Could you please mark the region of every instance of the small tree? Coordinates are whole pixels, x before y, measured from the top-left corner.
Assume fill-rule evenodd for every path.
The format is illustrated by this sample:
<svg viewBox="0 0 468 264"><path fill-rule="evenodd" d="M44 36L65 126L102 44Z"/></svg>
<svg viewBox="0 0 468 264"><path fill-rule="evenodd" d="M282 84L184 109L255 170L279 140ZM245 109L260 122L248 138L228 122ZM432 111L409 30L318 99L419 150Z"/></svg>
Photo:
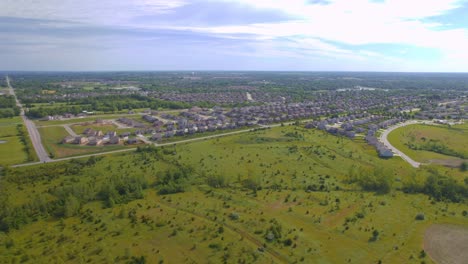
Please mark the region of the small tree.
<svg viewBox="0 0 468 264"><path fill-rule="evenodd" d="M425 219L425 215L422 213L418 213L415 218L417 220L421 221Z"/></svg>

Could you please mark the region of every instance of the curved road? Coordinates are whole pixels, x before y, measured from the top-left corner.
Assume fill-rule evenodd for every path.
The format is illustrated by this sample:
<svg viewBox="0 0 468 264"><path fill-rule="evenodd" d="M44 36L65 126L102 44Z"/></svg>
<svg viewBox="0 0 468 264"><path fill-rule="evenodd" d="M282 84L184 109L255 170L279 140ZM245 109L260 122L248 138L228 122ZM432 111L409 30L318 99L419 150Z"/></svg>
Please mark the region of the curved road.
<svg viewBox="0 0 468 264"><path fill-rule="evenodd" d="M414 160L392 145L389 143L388 138L389 133L398 128L409 125L416 124L427 123L423 121L418 121L412 120L410 121L406 121L406 122L395 125L387 129L380 135L379 140L387 147L392 150L393 153L399 156L406 161L412 166L416 168L420 168L419 167L422 163L415 161Z"/></svg>
<svg viewBox="0 0 468 264"><path fill-rule="evenodd" d="M10 83L10 79L7 75L6 78L7 85L9 89L10 94L13 95L16 101L16 105L20 108L20 115L28 131L33 146L36 152L38 158L40 162L47 162L51 160L47 152L42 144L41 138L39 133L34 123L29 119L25 116L25 113L22 105L17 98L13 88Z"/></svg>

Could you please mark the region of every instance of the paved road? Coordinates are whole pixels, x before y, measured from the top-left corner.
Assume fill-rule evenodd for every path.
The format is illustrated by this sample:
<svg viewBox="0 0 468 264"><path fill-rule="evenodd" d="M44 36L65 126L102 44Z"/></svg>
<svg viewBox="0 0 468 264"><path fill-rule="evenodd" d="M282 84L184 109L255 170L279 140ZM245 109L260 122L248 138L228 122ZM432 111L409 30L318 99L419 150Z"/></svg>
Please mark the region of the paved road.
<svg viewBox="0 0 468 264"><path fill-rule="evenodd" d="M11 95L13 95L16 101L16 105L20 108L20 115L27 129L31 139L33 146L40 161L41 162L46 162L51 160L48 154L42 144L40 135L34 123L29 119L25 116L25 113L22 105L17 98L13 88L10 83L10 80L8 76L6 78L7 85L9 89Z"/></svg>
<svg viewBox="0 0 468 264"><path fill-rule="evenodd" d="M399 124L398 124L387 129L381 134L379 140L387 147L392 150L393 153L396 154L402 158L406 161L412 166L416 168L420 168L419 167L422 163L415 161L392 145L389 143L388 138L389 133L398 128L409 125L415 124L424 123L423 121L418 121L412 120Z"/></svg>
<svg viewBox="0 0 468 264"><path fill-rule="evenodd" d="M78 136L73 130L70 126L71 125L65 124L67 125L62 125L65 129L70 135L71 136L76 137Z"/></svg>

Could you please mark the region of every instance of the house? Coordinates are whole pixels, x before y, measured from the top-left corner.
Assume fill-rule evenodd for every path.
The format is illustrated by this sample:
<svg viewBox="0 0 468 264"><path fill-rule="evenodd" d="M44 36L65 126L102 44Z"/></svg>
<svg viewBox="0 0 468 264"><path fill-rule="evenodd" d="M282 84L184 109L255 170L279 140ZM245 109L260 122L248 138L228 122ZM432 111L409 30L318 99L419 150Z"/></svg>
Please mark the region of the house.
<svg viewBox="0 0 468 264"><path fill-rule="evenodd" d="M70 136L66 136L62 141L63 144L68 144L73 143L75 139L74 137L69 135Z"/></svg>
<svg viewBox="0 0 468 264"><path fill-rule="evenodd" d="M77 138L76 136L73 143L76 144L82 145L87 144L89 140L88 139L87 137L78 136Z"/></svg>
<svg viewBox="0 0 468 264"><path fill-rule="evenodd" d="M165 134L166 139L167 138L172 137L176 134L175 133L173 130L169 130L171 131L166 131Z"/></svg>
<svg viewBox="0 0 468 264"><path fill-rule="evenodd" d="M389 158L393 157L393 152L390 150L386 148L384 149L379 149L378 151L379 153L379 157L384 158Z"/></svg>
<svg viewBox="0 0 468 264"><path fill-rule="evenodd" d="M103 145L103 139L97 137L93 137L89 139L88 145L95 146L99 146Z"/></svg>
<svg viewBox="0 0 468 264"><path fill-rule="evenodd" d="M139 140L136 138L130 138L127 140L127 144L137 144Z"/></svg>
<svg viewBox="0 0 468 264"><path fill-rule="evenodd" d="M129 132L125 132L120 135L120 136L124 138L127 137L128 137L132 134Z"/></svg>
<svg viewBox="0 0 468 264"><path fill-rule="evenodd" d="M158 133L155 133L157 134L153 134L151 137L151 140L156 141L160 141L162 138L162 134Z"/></svg>
<svg viewBox="0 0 468 264"><path fill-rule="evenodd" d="M115 131L110 131L106 133L106 136L110 137L108 138L116 137L117 136L117 132Z"/></svg>
<svg viewBox="0 0 468 264"><path fill-rule="evenodd" d="M122 140L121 138L117 136L112 136L114 137L110 137L109 142L109 144L119 144L123 141Z"/></svg>
<svg viewBox="0 0 468 264"><path fill-rule="evenodd" d="M84 130L83 134L89 137L99 137L103 136L103 132L99 130L99 131L94 130L90 128L88 128Z"/></svg>

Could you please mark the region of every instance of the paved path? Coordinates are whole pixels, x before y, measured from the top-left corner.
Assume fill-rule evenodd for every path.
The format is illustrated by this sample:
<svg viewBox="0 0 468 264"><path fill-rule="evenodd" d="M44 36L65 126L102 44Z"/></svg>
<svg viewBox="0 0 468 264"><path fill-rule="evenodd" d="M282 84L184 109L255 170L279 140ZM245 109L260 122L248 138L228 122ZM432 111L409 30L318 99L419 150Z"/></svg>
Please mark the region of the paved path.
<svg viewBox="0 0 468 264"><path fill-rule="evenodd" d="M73 130L70 126L71 125L65 124L67 125L63 125L63 126L65 129L71 136L76 137L78 136Z"/></svg>
<svg viewBox="0 0 468 264"><path fill-rule="evenodd" d="M409 125L425 123L429 122L412 120L406 122L395 125L385 130L380 136L379 140L387 147L392 150L393 153L399 156L406 161L412 166L416 168L420 168L419 167L422 163L415 161L414 160L392 145L390 143L388 140L388 135L394 130L401 127Z"/></svg>
<svg viewBox="0 0 468 264"><path fill-rule="evenodd" d="M20 115L28 131L33 146L40 161L41 162L46 162L51 160L47 152L42 144L41 138L39 133L34 123L29 119L25 116L25 113L22 105L17 98L13 88L12 87L10 83L10 80L8 76L6 76L6 81L11 95L13 95L16 101L16 105L20 108Z"/></svg>

